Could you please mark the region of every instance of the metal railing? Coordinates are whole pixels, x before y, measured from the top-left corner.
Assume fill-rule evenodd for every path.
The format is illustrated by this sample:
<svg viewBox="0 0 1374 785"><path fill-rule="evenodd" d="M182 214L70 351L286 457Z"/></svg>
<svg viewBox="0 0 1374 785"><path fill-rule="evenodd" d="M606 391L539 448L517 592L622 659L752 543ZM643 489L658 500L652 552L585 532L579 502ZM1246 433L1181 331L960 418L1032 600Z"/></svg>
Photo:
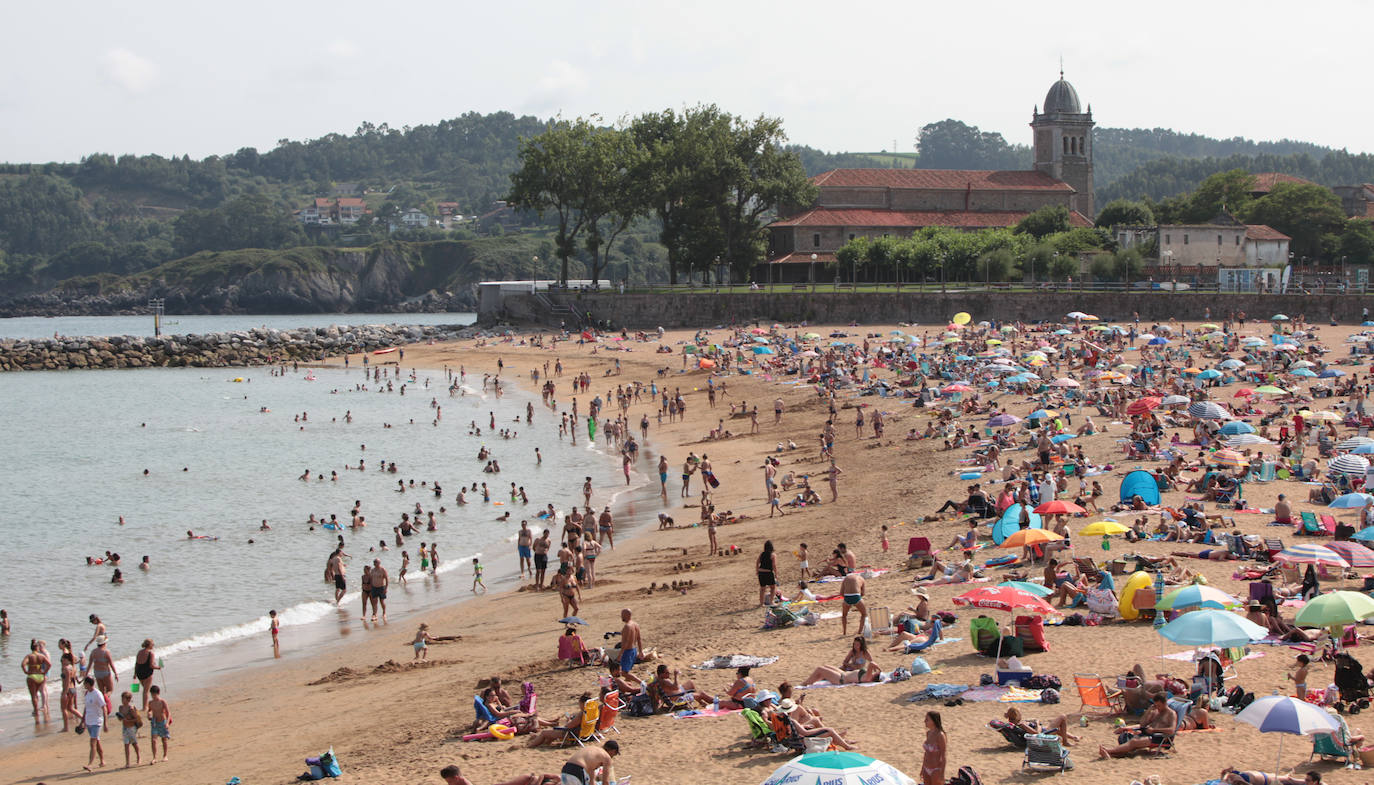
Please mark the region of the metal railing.
<svg viewBox="0 0 1374 785"><path fill-rule="evenodd" d="M993 282L971 281L874 282L781 282L750 284L706 284L702 283L656 284L625 287L623 293L630 294L715 293L722 294L779 293L804 292L817 294L851 292L874 293L921 293L936 294L944 292L1047 293L1109 293L1203 295L1234 294L1265 295L1271 294L1341 296L1363 297L1369 294L1368 284L1338 286L1323 282L1308 283L1290 282L1283 291L1276 287L1241 287L1212 281L1170 280L1147 280L1126 282L1098 281L1034 281ZM619 287L584 292L590 294L615 294L620 292ZM575 297L583 292L569 291L560 294L565 297Z"/></svg>

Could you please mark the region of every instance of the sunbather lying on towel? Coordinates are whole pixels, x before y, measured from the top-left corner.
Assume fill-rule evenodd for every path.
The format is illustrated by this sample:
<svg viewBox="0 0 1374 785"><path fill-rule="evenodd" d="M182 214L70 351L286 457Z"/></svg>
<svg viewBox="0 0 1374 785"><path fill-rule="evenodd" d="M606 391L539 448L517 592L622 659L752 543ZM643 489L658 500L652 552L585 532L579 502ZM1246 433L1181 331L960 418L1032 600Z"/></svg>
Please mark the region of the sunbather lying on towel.
<svg viewBox="0 0 1374 785"><path fill-rule="evenodd" d="M1321 773L1314 770L1310 771L1302 778L1287 776L1256 771L1238 771L1228 767L1221 773L1221 780L1228 785L1321 785Z"/></svg>
<svg viewBox="0 0 1374 785"><path fill-rule="evenodd" d="M531 773L508 780L496 785L558 785L561 781L560 775L547 773L541 774ZM457 765L450 765L443 768L439 774L447 785L473 785L462 773Z"/></svg>
<svg viewBox="0 0 1374 785"><path fill-rule="evenodd" d="M825 665L817 667L802 685L810 685L823 681L833 684L854 684L864 682L877 682L881 680L881 671L878 665L872 658L865 639L857 635L840 668Z"/></svg>

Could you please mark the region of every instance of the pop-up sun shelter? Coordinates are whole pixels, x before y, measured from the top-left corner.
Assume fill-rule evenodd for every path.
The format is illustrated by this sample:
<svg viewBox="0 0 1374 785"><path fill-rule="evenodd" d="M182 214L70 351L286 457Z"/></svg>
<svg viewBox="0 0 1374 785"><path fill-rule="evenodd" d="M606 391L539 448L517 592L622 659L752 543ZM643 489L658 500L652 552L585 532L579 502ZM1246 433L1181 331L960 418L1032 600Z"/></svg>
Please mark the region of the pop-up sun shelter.
<svg viewBox="0 0 1374 785"><path fill-rule="evenodd" d="M992 537L995 544L1001 545L1004 540L1012 534L1020 530L1020 520L1023 506L1019 504L1013 504L1006 509L1000 519L992 527ZM1041 516L1027 508L1026 513L1029 519L1029 528L1036 529L1043 528Z"/></svg>
<svg viewBox="0 0 1374 785"><path fill-rule="evenodd" d="M1162 502L1158 486L1153 475L1147 471L1138 469L1128 473L1123 479L1120 488L1120 501L1128 502L1138 494L1147 505L1158 505Z"/></svg>

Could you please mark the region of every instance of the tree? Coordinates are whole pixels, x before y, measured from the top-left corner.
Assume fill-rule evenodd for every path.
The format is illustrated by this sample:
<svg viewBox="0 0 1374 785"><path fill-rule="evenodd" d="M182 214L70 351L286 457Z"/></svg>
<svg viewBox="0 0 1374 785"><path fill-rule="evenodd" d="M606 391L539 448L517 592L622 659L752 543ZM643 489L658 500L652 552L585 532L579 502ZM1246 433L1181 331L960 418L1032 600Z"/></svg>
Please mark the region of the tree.
<svg viewBox="0 0 1374 785"><path fill-rule="evenodd" d="M586 223L581 209L588 185L583 168L585 157L583 153L596 129L585 118L572 121L552 121L541 135L522 142L519 154L520 168L511 175L511 189L507 198L510 204L535 211L542 215L551 209L557 216L555 251L560 262L559 283L567 285L569 260L576 251L578 237Z"/></svg>
<svg viewBox="0 0 1374 785"><path fill-rule="evenodd" d="M1047 279L1050 275L1050 266L1055 254L1053 246L1048 243L1041 242L1030 246L1025 252L1022 258L1022 270L1027 279L1031 281Z"/></svg>
<svg viewBox="0 0 1374 785"><path fill-rule="evenodd" d="M1181 217L1182 223L1199 224L1207 223L1224 211L1241 216L1249 207L1256 181L1254 176L1243 169L1233 169L1229 171L1210 175L1193 192Z"/></svg>
<svg viewBox="0 0 1374 785"><path fill-rule="evenodd" d="M1294 254L1315 259L1330 253L1323 253L1323 239L1325 235L1336 235L1346 226L1346 219L1339 198L1326 188L1317 185L1290 183L1278 183L1270 193L1255 201L1245 215L1248 223L1267 225L1282 232L1292 238L1290 249Z"/></svg>
<svg viewBox="0 0 1374 785"><path fill-rule="evenodd" d="M609 262L609 256L616 240L635 218L646 212L648 188L644 184L644 159L647 155L635 143L629 130L604 130L593 136L583 152L586 182L594 184L585 195L581 206L586 232L584 246L591 259L591 278L596 282Z"/></svg>
<svg viewBox="0 0 1374 785"><path fill-rule="evenodd" d="M1035 211L1019 222L1013 230L1018 234L1028 234L1038 240L1053 234L1068 231L1070 227L1070 212L1065 206L1045 206Z"/></svg>
<svg viewBox="0 0 1374 785"><path fill-rule="evenodd" d="M1155 225L1155 217L1148 204L1124 199L1117 199L1107 204L1101 211L1096 219L1095 226L1103 228L1110 228L1121 225L1150 226Z"/></svg>
<svg viewBox="0 0 1374 785"><path fill-rule="evenodd" d="M923 126L918 133L917 142L918 156L917 167L925 169L1023 169L1031 159L1028 147L1009 145L1001 134L993 132L982 132L979 128L951 119Z"/></svg>
<svg viewBox="0 0 1374 785"><path fill-rule="evenodd" d="M999 248L984 253L979 262L984 272L985 279L990 282L998 282L1007 280L1010 276L1015 264L1015 256L1009 248Z"/></svg>
<svg viewBox="0 0 1374 785"><path fill-rule="evenodd" d="M1369 264L1374 263L1374 225L1367 220L1357 219L1349 219L1341 235L1339 254L1346 258L1347 264Z"/></svg>
<svg viewBox="0 0 1374 785"><path fill-rule="evenodd" d="M1060 253L1053 256L1050 261L1049 270L1050 277L1056 280L1064 280L1080 271L1080 263L1077 254L1064 254Z"/></svg>

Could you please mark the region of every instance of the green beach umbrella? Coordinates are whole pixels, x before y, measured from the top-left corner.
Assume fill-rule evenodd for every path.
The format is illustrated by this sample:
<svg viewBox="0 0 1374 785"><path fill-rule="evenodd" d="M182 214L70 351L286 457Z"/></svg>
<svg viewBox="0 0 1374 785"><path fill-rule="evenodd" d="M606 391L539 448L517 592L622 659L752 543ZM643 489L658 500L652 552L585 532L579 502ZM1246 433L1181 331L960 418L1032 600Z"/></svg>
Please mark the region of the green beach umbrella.
<svg viewBox="0 0 1374 785"><path fill-rule="evenodd" d="M775 770L763 781L764 785L915 785L915 780L885 762L858 753L834 751L804 754L787 761Z"/></svg>
<svg viewBox="0 0 1374 785"><path fill-rule="evenodd" d="M1296 615L1295 622L1298 626L1311 627L1329 627L1354 623L1374 615L1374 600L1362 593L1353 591L1337 591L1320 595L1309 601Z"/></svg>

